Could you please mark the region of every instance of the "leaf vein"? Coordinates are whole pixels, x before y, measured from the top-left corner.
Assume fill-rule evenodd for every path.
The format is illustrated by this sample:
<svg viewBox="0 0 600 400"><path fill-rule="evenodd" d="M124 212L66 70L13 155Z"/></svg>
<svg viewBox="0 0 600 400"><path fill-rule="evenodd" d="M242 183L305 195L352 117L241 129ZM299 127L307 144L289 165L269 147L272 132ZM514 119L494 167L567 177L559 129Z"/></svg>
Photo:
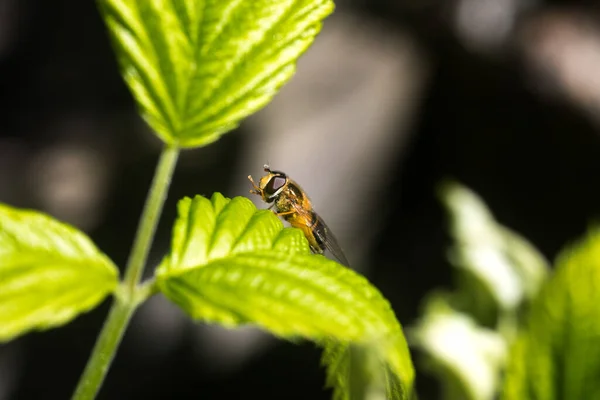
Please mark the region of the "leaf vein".
<svg viewBox="0 0 600 400"><path fill-rule="evenodd" d="M252 59L256 53L262 51L266 48L268 49L273 43L269 40L264 40L264 38L269 37L271 33L289 19L291 15L293 15L297 1L291 1L284 13L267 29L264 31L263 40L252 44L246 53L238 57L233 61L231 70L221 76L219 81L212 85L211 88L204 96L203 104L205 105L210 104L221 91L227 90L227 86L223 87L223 82L230 80L237 72L241 65L243 65L247 59Z"/></svg>

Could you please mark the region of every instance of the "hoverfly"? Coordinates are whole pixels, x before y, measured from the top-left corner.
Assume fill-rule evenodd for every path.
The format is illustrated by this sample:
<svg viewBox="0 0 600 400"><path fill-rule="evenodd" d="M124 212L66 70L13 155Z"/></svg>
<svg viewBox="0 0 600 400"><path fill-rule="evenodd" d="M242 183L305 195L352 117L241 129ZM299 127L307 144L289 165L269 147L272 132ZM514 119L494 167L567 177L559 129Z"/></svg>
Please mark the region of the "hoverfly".
<svg viewBox="0 0 600 400"><path fill-rule="evenodd" d="M347 259L330 230L320 216L314 211L310 200L300 186L283 172L271 170L269 166L265 164L263 168L267 174L261 178L257 186L250 174L248 178L253 186L249 193L260 195L264 202L271 204L268 209L274 208L273 212L278 216L282 217L293 226L302 230L309 243L311 250L317 254L322 254L326 248L333 256L345 265L349 266Z"/></svg>

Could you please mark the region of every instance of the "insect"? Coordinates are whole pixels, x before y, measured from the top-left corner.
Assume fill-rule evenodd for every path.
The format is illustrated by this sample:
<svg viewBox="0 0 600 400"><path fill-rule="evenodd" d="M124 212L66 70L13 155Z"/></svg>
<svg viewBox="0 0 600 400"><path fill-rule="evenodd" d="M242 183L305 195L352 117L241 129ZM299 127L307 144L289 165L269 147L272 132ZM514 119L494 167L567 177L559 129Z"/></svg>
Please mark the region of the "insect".
<svg viewBox="0 0 600 400"><path fill-rule="evenodd" d="M298 184L281 171L273 171L266 163L263 168L267 175L261 177L258 186L249 174L248 178L253 186L249 193L260 195L265 203L271 204L267 209L272 209L276 215L282 217L293 226L302 230L309 243L311 249L314 253L322 254L326 248L344 265L349 266L347 259L330 230L322 219L313 209L310 199Z"/></svg>

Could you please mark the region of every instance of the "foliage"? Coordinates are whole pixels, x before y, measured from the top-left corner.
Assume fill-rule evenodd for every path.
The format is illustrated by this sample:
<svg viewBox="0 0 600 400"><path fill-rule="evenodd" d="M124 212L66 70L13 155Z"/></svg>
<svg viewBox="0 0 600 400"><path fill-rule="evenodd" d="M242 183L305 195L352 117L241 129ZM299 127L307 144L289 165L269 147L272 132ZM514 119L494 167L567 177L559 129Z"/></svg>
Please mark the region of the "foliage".
<svg viewBox="0 0 600 400"><path fill-rule="evenodd" d="M294 72L297 58L308 48L321 28L322 20L334 10L332 0L98 0L100 8L115 48L121 71L143 118L165 144L121 285L116 267L84 234L41 213L0 205L0 341L7 341L30 331L57 327L98 305L110 293L115 302L75 393L75 399L92 399L98 391L132 313L148 296L160 292L195 320L233 328L250 323L287 340L309 339L323 347L323 362L336 399L407 399L412 396L414 373L403 331L386 299L363 276L319 255L312 255L302 231L285 227L271 211L257 210L249 200L239 197L230 200L217 193L210 200L201 196L181 199L173 231L171 248L149 282L139 282L180 149L208 145L269 102ZM411 342L422 351L429 370L441 379L445 399L494 399L501 390L504 399L600 399L600 306L600 230L592 230L581 242L562 253L553 275L545 258L524 237L498 223L478 195L450 181L442 186L441 196L450 212L453 245L448 255L457 277L454 291L434 291L424 302L424 314L410 331Z"/></svg>
<svg viewBox="0 0 600 400"><path fill-rule="evenodd" d="M374 398L406 399L411 394L414 374L404 335L387 301L365 278L337 263L311 253L301 230L286 228L271 211L258 211L248 199L238 197L230 200L217 193L209 200L200 196L179 201L179 216L173 228L172 246L150 282L139 283L179 153L182 148L204 146L238 125L242 119L265 105L294 73L296 60L314 40L324 18L334 9L332 0L190 0L99 0L99 5L115 48L123 76L143 117L165 144L146 202L122 284L118 286L117 269L82 233L43 214L0 206L0 340L8 340L31 329L42 329L60 325L98 304L109 293L115 294L115 301L74 394L74 399L93 399L101 385L127 325L136 308L151 295L159 291L196 320L216 323L229 327L252 323L288 340L309 339L325 347L323 360L337 399Z"/></svg>
<svg viewBox="0 0 600 400"><path fill-rule="evenodd" d="M512 352L503 394L504 399L521 399L525 398L546 399L593 399L600 398L600 291L600 230L593 228L581 242L567 249L558 257L555 274L547 283L534 303L523 330L520 334Z"/></svg>
<svg viewBox="0 0 600 400"><path fill-rule="evenodd" d="M320 29L322 19L333 11L332 0L196 0L192 1L142 0L98 0L113 40L124 78L136 100L142 115L158 136L167 143L185 147L203 146L218 139L222 134L236 127L242 119L266 105L282 85L290 79L294 72L296 59L307 49Z"/></svg>
<svg viewBox="0 0 600 400"><path fill-rule="evenodd" d="M458 269L458 290L449 293L437 292L427 298L424 315L416 326L411 329L409 338L424 351L428 368L441 380L445 398L483 400L497 398L500 391L503 399L511 400L522 399L600 399L600 306L600 230L592 228L584 239L562 252L550 277L546 278L549 270L543 258L530 243L496 222L480 199L467 189L453 183L447 183L441 193L452 217L452 234L456 240L449 258Z"/></svg>
<svg viewBox="0 0 600 400"><path fill-rule="evenodd" d="M543 256L526 240L516 233L497 223L483 202L475 193L456 183L446 182L441 186L440 195L450 214L451 232L454 242L448 257L455 269L457 288L450 292L435 291L424 302L424 315L410 331L412 342L426 353L425 363L429 370L440 378L445 399L461 399L486 400L495 398L501 385L501 375L508 358L508 350L518 330L523 312L536 296L548 273L549 267Z"/></svg>
<svg viewBox="0 0 600 400"><path fill-rule="evenodd" d="M378 361L374 369L389 372L398 385L389 388L380 383L390 399L406 398L412 389L413 371L407 346L398 323L388 303L368 281L354 272L322 256L310 254L308 243L299 229L284 228L281 222L272 212L264 210L258 211L248 199L239 197L229 200L216 193L210 201L200 196L180 200L179 215L174 228L172 250L158 269L158 287L167 297L195 319L219 323L225 326L232 327L250 323L261 327L281 337L290 339L307 338L325 346L329 349L338 348L342 354L351 345L373 353ZM350 389L347 377L350 359L346 357L331 357L327 351L323 361L329 366L330 383L336 385L339 398L348 398Z"/></svg>
<svg viewBox="0 0 600 400"><path fill-rule="evenodd" d="M0 204L0 341L6 341L33 329L45 329L65 324L79 314L96 306L116 288L118 271L111 261L95 247L88 237L72 227L54 220L48 216L34 211L20 210Z"/></svg>

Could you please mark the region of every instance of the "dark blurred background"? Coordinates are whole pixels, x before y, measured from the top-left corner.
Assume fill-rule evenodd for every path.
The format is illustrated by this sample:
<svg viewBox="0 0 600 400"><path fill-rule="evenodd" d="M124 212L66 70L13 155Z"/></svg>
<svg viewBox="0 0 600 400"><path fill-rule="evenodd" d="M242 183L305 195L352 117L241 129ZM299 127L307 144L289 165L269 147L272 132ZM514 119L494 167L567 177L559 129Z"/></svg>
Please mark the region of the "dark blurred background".
<svg viewBox="0 0 600 400"><path fill-rule="evenodd" d="M522 0L338 0L336 13L326 21L322 34L300 62L297 74L268 107L211 146L182 154L151 257L152 268L166 250L178 198L220 191L229 197L248 194L247 174L260 175L263 162L285 171L301 183L346 250L353 266L363 272L390 300L402 325L414 323L423 296L433 288L451 285L451 272L445 257L448 240L445 215L435 195L436 185L444 178L455 178L482 195L500 222L527 236L551 260L563 246L583 233L600 210L600 134L600 33L597 2ZM86 231L117 264L125 262L161 145L137 114L131 97L120 77L102 22L93 1L0 0L0 202L43 210ZM155 296L136 313L100 394L100 399L231 399L256 397L264 399L327 399L332 394L324 388L324 371L319 365L319 351L311 343L291 345L249 328L233 331L192 323L160 296ZM31 333L0 347L0 399L65 399L70 396L87 359L110 304L110 300L61 329ZM425 374L418 374L418 388L422 399L436 399L437 387Z"/></svg>

